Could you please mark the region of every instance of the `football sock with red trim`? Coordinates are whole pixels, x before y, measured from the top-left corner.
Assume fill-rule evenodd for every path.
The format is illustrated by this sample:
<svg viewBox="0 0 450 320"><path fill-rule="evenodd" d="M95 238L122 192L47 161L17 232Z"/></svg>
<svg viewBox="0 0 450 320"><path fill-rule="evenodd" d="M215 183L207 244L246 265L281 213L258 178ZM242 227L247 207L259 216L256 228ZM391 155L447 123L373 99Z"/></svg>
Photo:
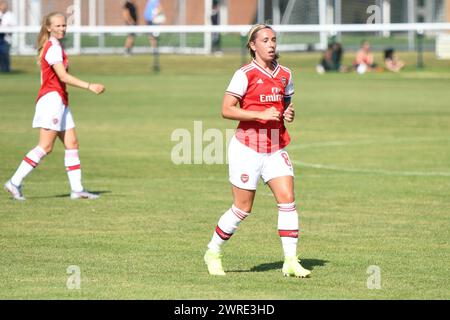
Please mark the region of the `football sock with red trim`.
<svg viewBox="0 0 450 320"><path fill-rule="evenodd" d="M209 244L208 243L208 248L216 252L221 252L221 247L235 232L239 225L249 214L239 209L233 205L230 209L223 214L219 220L211 240Z"/></svg>
<svg viewBox="0 0 450 320"><path fill-rule="evenodd" d="M77 148L70 150L65 150L65 158L64 160L69 181L71 188L72 192L79 192L83 191L83 187L81 181L81 170L80 161Z"/></svg>
<svg viewBox="0 0 450 320"><path fill-rule="evenodd" d="M291 203L285 204L278 204L278 229L279 235L281 239L283 249L285 257L291 257L296 256L298 239L299 224L298 221L298 214L296 208L295 202Z"/></svg>
<svg viewBox="0 0 450 320"><path fill-rule="evenodd" d="M28 152L19 166L15 173L11 179L11 183L16 186L20 186L25 178L33 169L37 167L42 158L46 157L46 153L41 147L37 146L35 148Z"/></svg>

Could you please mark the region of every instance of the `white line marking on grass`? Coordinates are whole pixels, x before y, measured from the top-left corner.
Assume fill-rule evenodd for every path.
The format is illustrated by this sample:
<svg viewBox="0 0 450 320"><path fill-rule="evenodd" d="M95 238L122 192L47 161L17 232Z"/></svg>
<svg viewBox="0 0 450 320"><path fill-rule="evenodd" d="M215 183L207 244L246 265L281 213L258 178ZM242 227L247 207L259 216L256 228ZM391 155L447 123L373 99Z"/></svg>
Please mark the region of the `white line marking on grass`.
<svg viewBox="0 0 450 320"><path fill-rule="evenodd" d="M337 171L346 172L356 173L377 174L387 175L410 176L437 176L450 177L450 172L435 172L413 171L396 171L384 170L370 169L352 168L340 167L333 165L324 165L320 164L308 163L300 161L293 161L293 163L303 167L306 167L316 169Z"/></svg>
<svg viewBox="0 0 450 320"><path fill-rule="evenodd" d="M304 144L294 145L290 145L287 150L304 149L318 147L343 146L358 145L364 145L383 144L383 143L387 144L394 143L394 144L399 143L401 144L411 142L418 142L441 141L450 141L450 137L438 137L440 138L432 137L415 137L411 138L403 138L381 139L377 139L357 140L353 141L347 140L343 140L319 142Z"/></svg>
<svg viewBox="0 0 450 320"><path fill-rule="evenodd" d="M387 144L391 143L398 144L406 144L410 142L448 141L450 141L450 137L414 137L412 138L396 138L380 140L382 139L372 139L351 141L347 140L337 141L329 141L289 146L287 150L296 149L304 149L318 147L349 146L352 145L366 145ZM393 175L402 176L431 176L450 177L450 172L419 171L397 171L377 169L369 169L355 168L341 167L334 165L326 165L315 163L309 163L297 160L292 162L303 167L325 170L356 173L371 174Z"/></svg>

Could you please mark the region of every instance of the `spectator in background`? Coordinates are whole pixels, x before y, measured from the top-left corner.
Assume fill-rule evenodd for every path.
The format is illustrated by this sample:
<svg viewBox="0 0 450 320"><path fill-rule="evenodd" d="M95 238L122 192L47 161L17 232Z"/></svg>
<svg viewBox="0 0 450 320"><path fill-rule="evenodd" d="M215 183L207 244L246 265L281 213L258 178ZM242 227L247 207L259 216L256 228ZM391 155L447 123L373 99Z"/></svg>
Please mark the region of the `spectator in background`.
<svg viewBox="0 0 450 320"><path fill-rule="evenodd" d="M125 23L130 26L137 25L138 20L137 19L137 9L134 0L128 0L130 1L125 1L122 12ZM135 33L130 33L127 37L125 43L125 53L126 57L131 55L135 40Z"/></svg>
<svg viewBox="0 0 450 320"><path fill-rule="evenodd" d="M213 3L211 15L211 21L212 25L219 25L220 23L219 17L220 9L220 0L213 0ZM220 33L216 32L212 33L212 51L216 53L221 53L221 37Z"/></svg>
<svg viewBox="0 0 450 320"><path fill-rule="evenodd" d="M390 71L395 72L399 72L405 65L405 63L401 60L397 59L397 58L394 54L394 50L393 48L389 48L384 51L384 58L385 68Z"/></svg>
<svg viewBox="0 0 450 320"><path fill-rule="evenodd" d="M11 34L4 33L0 33L0 72L11 72L10 63L10 56L11 38ZM10 27L16 24L14 16L11 11L8 10L8 4L5 0L0 0L0 26L5 27Z"/></svg>
<svg viewBox="0 0 450 320"><path fill-rule="evenodd" d="M332 59L335 72L336 71L342 72L346 71L346 69L342 64L343 50L342 45L338 42L333 42L332 45Z"/></svg>
<svg viewBox="0 0 450 320"><path fill-rule="evenodd" d="M347 68L342 65L342 61L343 51L341 43L335 42L334 37L331 42L326 49L323 54L320 61L319 65L317 65L316 69L319 74L323 74L323 73L331 71L340 72L346 72Z"/></svg>
<svg viewBox="0 0 450 320"><path fill-rule="evenodd" d="M376 71L378 66L377 65L374 61L374 57L370 49L370 45L368 41L364 40L363 40L361 44L361 46L356 55L356 58L353 64L355 68L358 73L362 74L366 72Z"/></svg>
<svg viewBox="0 0 450 320"><path fill-rule="evenodd" d="M144 17L146 21L147 25L157 25L161 24L165 22L165 16L161 5L159 0L148 0L144 12ZM158 72L160 71L159 55L158 48L158 44L159 32L154 32L149 34L149 38L152 49L153 59L153 65L152 67L153 71Z"/></svg>
<svg viewBox="0 0 450 320"><path fill-rule="evenodd" d="M161 24L165 22L165 16L163 12L163 9L161 5L159 0L148 0L144 12L144 17L147 25L157 25ZM152 48L156 51L158 45L157 41L158 41L159 33L152 33L149 37Z"/></svg>
<svg viewBox="0 0 450 320"><path fill-rule="evenodd" d="M321 58L320 62L316 67L316 69L319 74L324 74L322 73L328 72L334 69L334 66L332 56L332 45L330 44L324 52Z"/></svg>

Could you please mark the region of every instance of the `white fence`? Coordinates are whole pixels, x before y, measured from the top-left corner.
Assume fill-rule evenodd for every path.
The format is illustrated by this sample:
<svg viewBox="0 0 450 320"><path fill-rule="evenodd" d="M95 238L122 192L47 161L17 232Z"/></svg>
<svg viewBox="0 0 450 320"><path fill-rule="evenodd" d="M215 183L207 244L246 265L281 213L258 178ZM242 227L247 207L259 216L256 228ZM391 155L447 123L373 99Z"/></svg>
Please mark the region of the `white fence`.
<svg viewBox="0 0 450 320"><path fill-rule="evenodd" d="M144 34L157 33L162 34L174 34L186 36L188 34L198 34L203 37L202 46L177 48L165 47L160 48L160 53L174 53L207 54L211 53L211 41L204 41L211 38L211 33L229 34L233 33L245 36L250 29L251 25L231 25L223 26L201 25L165 25L161 26L68 26L68 34L73 36L72 46L67 49L72 54L95 53L120 53L123 49L119 47L107 48L103 47L86 48L81 45L81 35L89 35L102 38L106 35L125 35L129 33ZM450 23L400 23L398 24L334 24L312 25L273 25L279 36L294 35L295 41L288 43L280 42L278 47L279 51L299 51L308 49L321 50L326 48L328 36L337 36L349 33L366 33L383 34L383 32L402 32L410 34L429 34L436 35L450 30ZM0 27L0 33L12 33L16 42L13 46L13 54L26 55L35 53L34 45L26 42L26 35L32 35L36 36L39 32L39 26L19 26L15 27ZM302 36L304 34L315 34L317 39L312 48L306 44ZM151 49L147 46L145 52Z"/></svg>

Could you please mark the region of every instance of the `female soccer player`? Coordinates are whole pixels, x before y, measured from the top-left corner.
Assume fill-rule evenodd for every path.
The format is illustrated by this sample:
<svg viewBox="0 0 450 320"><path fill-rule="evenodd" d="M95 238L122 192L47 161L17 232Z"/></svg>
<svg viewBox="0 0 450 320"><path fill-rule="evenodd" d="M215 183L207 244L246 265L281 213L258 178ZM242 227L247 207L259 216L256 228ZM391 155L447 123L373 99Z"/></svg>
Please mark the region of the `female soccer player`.
<svg viewBox="0 0 450 320"><path fill-rule="evenodd" d="M210 275L225 275L222 265L222 247L234 233L239 225L251 212L259 178L268 184L278 204L278 229L285 257L282 271L285 276L306 277L311 273L302 267L297 259L298 223L298 214L296 210L294 195L294 177L292 164L285 148L291 141L283 121L293 122L295 113L290 99L294 92L292 77L289 69L278 64L276 49L276 34L269 25L257 24L250 30L247 45L253 61L236 71L224 95L222 107L223 118L239 121L238 129L231 141L228 149L229 167L229 179L232 185L233 206L220 217L204 257ZM240 108L236 107L239 102Z"/></svg>
<svg viewBox="0 0 450 320"><path fill-rule="evenodd" d="M41 68L41 85L37 99L35 114L33 121L33 128L40 128L38 145L28 152L13 176L4 186L5 190L9 192L15 200L25 200L22 191L22 183L24 179L39 163L42 159L52 151L54 143L57 137L61 140L65 147L65 165L71 188L71 199L95 199L99 196L86 191L83 187L81 181L81 170L78 152L78 142L73 119L68 102L68 93L66 89L66 84L91 91L96 94L102 94L106 88L101 84L91 83L78 79L68 73L68 58L60 42L66 34L66 17L60 13L49 13L43 20L37 43L39 59Z"/></svg>

